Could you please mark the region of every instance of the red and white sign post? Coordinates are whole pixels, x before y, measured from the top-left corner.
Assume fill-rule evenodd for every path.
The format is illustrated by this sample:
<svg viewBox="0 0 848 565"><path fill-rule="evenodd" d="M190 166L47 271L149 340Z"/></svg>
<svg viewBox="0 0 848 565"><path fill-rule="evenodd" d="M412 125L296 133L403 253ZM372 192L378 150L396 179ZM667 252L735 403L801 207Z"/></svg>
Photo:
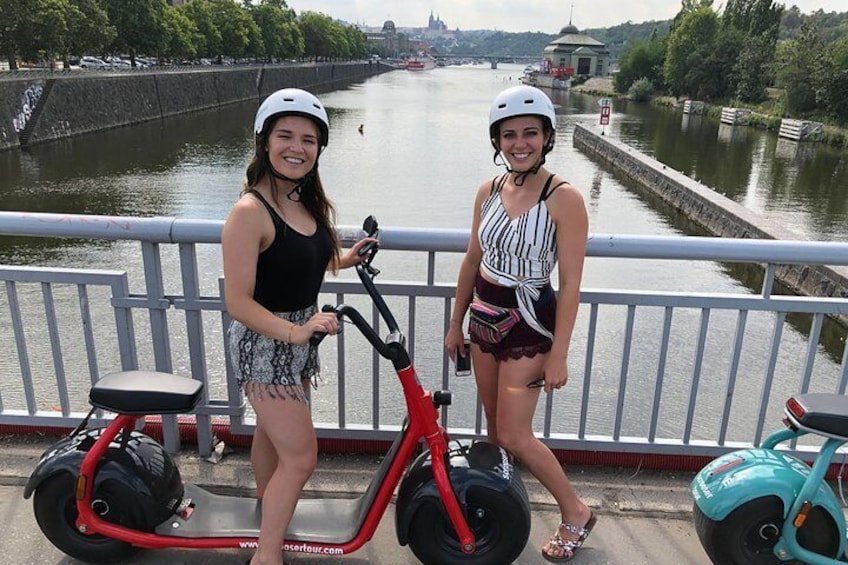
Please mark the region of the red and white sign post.
<svg viewBox="0 0 848 565"><path fill-rule="evenodd" d="M600 107L600 125L602 125L602 135L606 134L605 133L605 126L609 125L610 121L611 111L612 107L610 98L601 98L598 103Z"/></svg>

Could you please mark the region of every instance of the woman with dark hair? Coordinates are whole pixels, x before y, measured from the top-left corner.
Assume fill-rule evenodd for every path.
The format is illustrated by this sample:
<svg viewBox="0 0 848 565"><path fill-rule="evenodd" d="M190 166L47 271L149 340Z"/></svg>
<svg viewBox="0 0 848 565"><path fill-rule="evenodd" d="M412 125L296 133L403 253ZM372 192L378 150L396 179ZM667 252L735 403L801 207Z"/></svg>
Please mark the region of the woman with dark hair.
<svg viewBox="0 0 848 565"><path fill-rule="evenodd" d="M452 358L468 354L463 348L463 319L469 310L470 353L476 381L486 416L488 440L512 452L555 498L561 511L561 523L541 552L546 560L556 562L570 561L585 541L596 521L592 511L581 501L551 450L534 435L532 424L541 389L549 393L564 386L568 379L567 357L578 306L588 227L587 213L580 190L544 168L546 155L554 148L556 118L552 102L541 90L526 85L506 89L494 99L489 116L489 137L495 150L494 159L506 166L506 173L483 183L477 190L469 244L459 274L453 313L445 344ZM550 280L556 266L560 296L555 296Z"/></svg>
<svg viewBox="0 0 848 565"><path fill-rule="evenodd" d="M281 564L284 537L302 489L316 466L317 443L309 406L309 388L319 373L317 347L308 344L313 332L337 333L339 328L335 314L318 312L316 303L325 272L353 266L360 261L358 251L369 239L363 239L342 255L335 227L334 208L325 193L318 172L318 159L328 140L329 124L326 111L317 97L300 89L284 89L271 94L258 108L254 125L256 151L247 167L245 187L225 222L222 237L226 308L234 320L229 329L229 348L235 376L257 416L251 452L261 516L258 550L250 561L252 565Z"/></svg>

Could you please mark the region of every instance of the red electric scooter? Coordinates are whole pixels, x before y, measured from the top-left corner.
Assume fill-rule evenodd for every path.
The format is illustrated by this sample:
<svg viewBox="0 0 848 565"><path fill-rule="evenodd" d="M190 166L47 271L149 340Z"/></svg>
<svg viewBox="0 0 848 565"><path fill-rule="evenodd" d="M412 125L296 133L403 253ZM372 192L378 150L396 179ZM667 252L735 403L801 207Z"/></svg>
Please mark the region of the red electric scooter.
<svg viewBox="0 0 848 565"><path fill-rule="evenodd" d="M128 371L106 375L92 387L89 397L93 409L76 430L44 452L29 480L23 496L34 496L34 515L45 536L61 551L80 560L103 563L125 559L140 548L256 548L261 516L256 499L214 495L195 485L184 484L172 458L159 443L136 430L136 421L146 415L190 413L201 397L201 382L158 372ZM450 391L429 392L422 388L405 347L405 339L372 279L380 272L371 265L378 248L375 244L363 248L364 259L355 269L390 331L384 342L358 311L347 305L323 307L352 322L381 356L393 362L404 393L408 414L398 435L365 493L354 499L300 499L288 530L283 550L326 555L349 554L371 539L397 487L396 530L399 544L408 544L417 558L427 565L465 564L502 565L514 562L526 545L530 528L529 503L525 489L507 451L485 442L451 441L439 421L438 407L450 404ZM88 429L88 422L97 407L118 415L106 428ZM366 234L377 236L377 221L369 216L363 228ZM415 457L422 439L428 448Z"/></svg>

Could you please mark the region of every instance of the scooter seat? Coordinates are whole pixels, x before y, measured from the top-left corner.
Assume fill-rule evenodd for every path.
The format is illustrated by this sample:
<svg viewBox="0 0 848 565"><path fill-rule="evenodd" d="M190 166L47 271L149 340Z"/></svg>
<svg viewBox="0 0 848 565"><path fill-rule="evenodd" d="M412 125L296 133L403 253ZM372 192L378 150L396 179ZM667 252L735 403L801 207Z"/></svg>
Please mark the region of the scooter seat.
<svg viewBox="0 0 848 565"><path fill-rule="evenodd" d="M193 379L166 373L146 371L123 371L105 375L90 389L89 402L95 407L119 414L173 414L190 412L201 398L202 383Z"/></svg>
<svg viewBox="0 0 848 565"><path fill-rule="evenodd" d="M799 418L790 410L787 403L786 413L802 428L820 432L832 436L848 438L848 397L832 393L808 393L793 397L795 402L804 410L804 414Z"/></svg>

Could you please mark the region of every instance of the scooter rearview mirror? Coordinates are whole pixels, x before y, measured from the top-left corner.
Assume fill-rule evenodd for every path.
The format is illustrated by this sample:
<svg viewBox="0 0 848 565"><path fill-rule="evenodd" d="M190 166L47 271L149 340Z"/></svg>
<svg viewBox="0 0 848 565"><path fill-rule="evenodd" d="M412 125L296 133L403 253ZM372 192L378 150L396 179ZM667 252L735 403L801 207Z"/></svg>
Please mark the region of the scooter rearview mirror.
<svg viewBox="0 0 848 565"><path fill-rule="evenodd" d="M378 223L376 219L373 215L369 215L363 222L363 230L369 237L373 237L377 233L378 229Z"/></svg>

